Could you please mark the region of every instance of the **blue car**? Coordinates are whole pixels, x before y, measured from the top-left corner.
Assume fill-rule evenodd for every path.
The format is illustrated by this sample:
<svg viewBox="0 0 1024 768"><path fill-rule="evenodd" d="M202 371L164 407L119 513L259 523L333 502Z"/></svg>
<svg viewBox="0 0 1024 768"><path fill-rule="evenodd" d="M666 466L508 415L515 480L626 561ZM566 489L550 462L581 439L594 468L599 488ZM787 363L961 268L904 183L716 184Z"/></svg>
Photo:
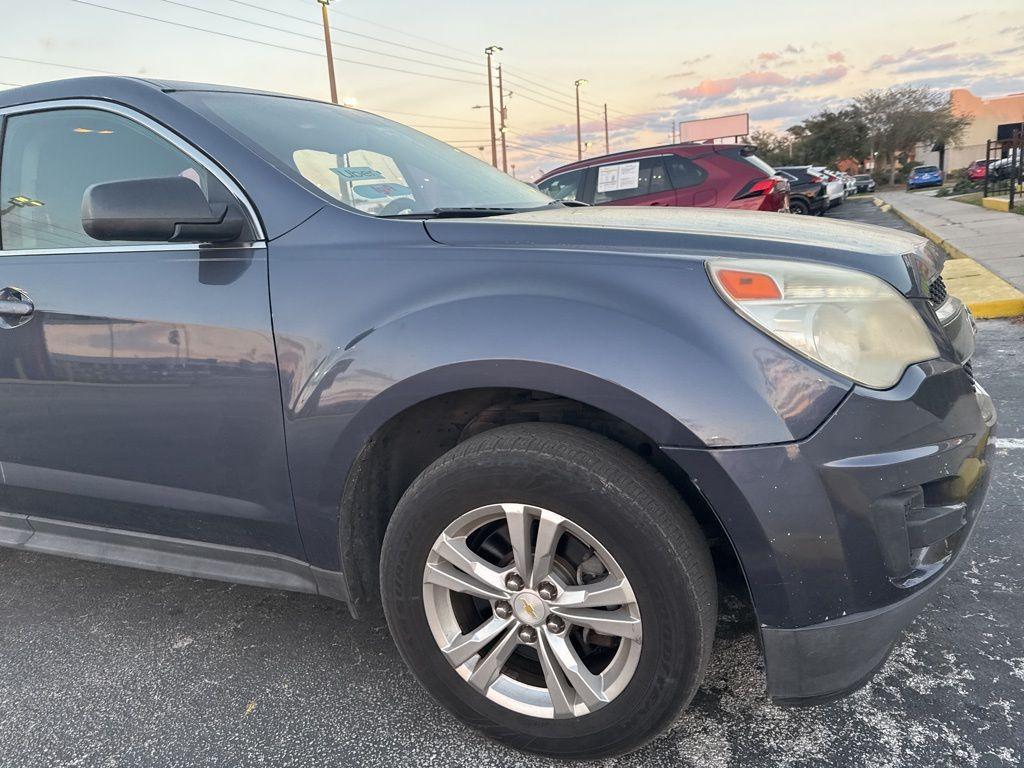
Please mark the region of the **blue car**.
<svg viewBox="0 0 1024 768"><path fill-rule="evenodd" d="M943 182L943 173L937 166L920 166L912 170L907 182L907 190L933 186L942 186Z"/></svg>

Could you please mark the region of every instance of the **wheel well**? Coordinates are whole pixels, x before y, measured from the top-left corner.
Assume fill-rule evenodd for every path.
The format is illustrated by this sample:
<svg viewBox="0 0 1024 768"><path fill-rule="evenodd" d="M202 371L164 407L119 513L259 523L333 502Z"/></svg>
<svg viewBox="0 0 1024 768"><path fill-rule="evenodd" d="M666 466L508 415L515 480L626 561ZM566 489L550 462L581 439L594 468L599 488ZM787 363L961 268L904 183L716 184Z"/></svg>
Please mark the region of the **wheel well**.
<svg viewBox="0 0 1024 768"><path fill-rule="evenodd" d="M731 593L741 592L745 601L750 599L736 553L709 504L682 469L643 433L611 414L578 401L539 391L507 388L481 388L447 394L426 400L394 416L367 441L355 460L347 478L342 498L339 530L342 566L348 583L351 610L358 615L380 613L378 573L381 545L390 516L407 488L426 467L457 444L477 434L507 424L529 422L566 424L598 433L622 445L643 458L674 486L693 512L710 543L720 584Z"/></svg>

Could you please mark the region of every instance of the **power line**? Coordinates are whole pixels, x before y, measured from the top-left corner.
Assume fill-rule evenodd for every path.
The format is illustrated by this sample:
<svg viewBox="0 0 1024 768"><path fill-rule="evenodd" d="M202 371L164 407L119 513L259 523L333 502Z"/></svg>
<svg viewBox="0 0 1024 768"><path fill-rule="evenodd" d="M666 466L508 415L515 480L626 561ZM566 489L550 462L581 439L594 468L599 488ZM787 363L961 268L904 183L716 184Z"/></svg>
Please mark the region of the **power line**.
<svg viewBox="0 0 1024 768"><path fill-rule="evenodd" d="M323 59L327 57L324 54L219 31L197 26L155 17L126 10L107 6L85 0L68 0L71 2L86 6L105 10L133 17L177 27L210 34L229 39L256 44L280 50L298 53ZM461 79L436 74L420 72L350 59L335 57L335 60L355 65L434 79L480 86L480 82Z"/></svg>
<svg viewBox="0 0 1024 768"><path fill-rule="evenodd" d="M120 73L99 69L83 67L79 66L62 64L32 59L16 57L0 54L0 59L46 66L51 66L63 68L90 73L97 73L113 75L120 75Z"/></svg>
<svg viewBox="0 0 1024 768"><path fill-rule="evenodd" d="M159 2L234 21L249 24L257 27L316 41L321 42L323 37L280 28L275 26L233 15L197 7L177 0L158 0ZM476 75L476 72L444 64L438 64L424 60L361 47L348 44L344 44L345 48L371 54L452 71L462 74L471 75ZM332 43L332 47L341 47L342 43Z"/></svg>
<svg viewBox="0 0 1024 768"><path fill-rule="evenodd" d="M421 40L437 47L463 54L467 56L475 56L473 52L449 44L441 43L431 38L412 33L343 11L335 11L336 15L345 17L396 33L405 37ZM562 90L535 79L544 77L527 69L516 67L519 79L565 98ZM365 35L360 36L394 45L407 47L412 50L436 56L441 56L464 63L471 64L477 63L474 59L447 56L446 54L435 53L403 44L372 37ZM596 110L602 110L604 105L581 98L581 103L587 104ZM608 106L608 111L625 117L632 114ZM347 34L359 35L360 34L332 27L336 31ZM240 0L226 0L230 2L257 7ZM520 74L523 72L529 73L530 77ZM304 4L304 0L295 0ZM276 11L269 11L273 13L281 13Z"/></svg>
<svg viewBox="0 0 1024 768"><path fill-rule="evenodd" d="M478 61L431 51L406 44L385 39L362 33L355 32L331 25L330 29L335 32L405 49L466 64L477 65ZM275 10L241 0L228 0L226 1L239 5L319 27L320 23L307 18ZM336 15L348 15L335 11Z"/></svg>

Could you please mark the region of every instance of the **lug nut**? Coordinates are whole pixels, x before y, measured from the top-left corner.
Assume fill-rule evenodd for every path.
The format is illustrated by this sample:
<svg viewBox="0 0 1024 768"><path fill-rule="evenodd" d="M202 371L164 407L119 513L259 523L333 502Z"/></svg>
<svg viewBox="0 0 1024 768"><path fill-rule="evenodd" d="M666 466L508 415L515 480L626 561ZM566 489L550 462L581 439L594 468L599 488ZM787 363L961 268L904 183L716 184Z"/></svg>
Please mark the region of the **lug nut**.
<svg viewBox="0 0 1024 768"><path fill-rule="evenodd" d="M494 612L500 619L508 619L512 614L512 605L506 601L498 601L494 608Z"/></svg>
<svg viewBox="0 0 1024 768"><path fill-rule="evenodd" d="M537 638L536 630L532 627L528 626L524 626L519 629L518 634L519 639L524 643L533 644Z"/></svg>
<svg viewBox="0 0 1024 768"><path fill-rule="evenodd" d="M538 595L545 600L554 600L557 595L557 589L551 582L542 582L537 589Z"/></svg>
<svg viewBox="0 0 1024 768"><path fill-rule="evenodd" d="M516 574L511 574L506 578L505 583L507 588L513 591L519 591L523 589L525 585L523 579Z"/></svg>
<svg viewBox="0 0 1024 768"><path fill-rule="evenodd" d="M546 626L547 630L555 634L561 634L565 629L565 623L563 619L556 615L552 615L547 618L545 626Z"/></svg>

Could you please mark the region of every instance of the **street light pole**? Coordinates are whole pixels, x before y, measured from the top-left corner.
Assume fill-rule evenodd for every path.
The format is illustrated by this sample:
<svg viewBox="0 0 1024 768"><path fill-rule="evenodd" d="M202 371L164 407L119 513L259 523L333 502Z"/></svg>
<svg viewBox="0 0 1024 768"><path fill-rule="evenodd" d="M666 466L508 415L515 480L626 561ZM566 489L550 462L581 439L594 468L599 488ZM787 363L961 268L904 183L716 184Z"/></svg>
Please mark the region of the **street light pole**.
<svg viewBox="0 0 1024 768"><path fill-rule="evenodd" d="M502 65L498 64L498 71L499 108L500 124L500 129L502 160L502 170L507 173L507 152L506 141L507 119L507 112L504 103L504 99L502 69Z"/></svg>
<svg viewBox="0 0 1024 768"><path fill-rule="evenodd" d="M604 129L606 149L606 154L610 154L609 132L608 123L608 112L607 105L605 102L604 107Z"/></svg>
<svg viewBox="0 0 1024 768"><path fill-rule="evenodd" d="M577 79L574 83L575 87L576 103L577 140L578 160L582 160L582 147L581 128L580 105L580 87L588 82L586 79Z"/></svg>
<svg viewBox="0 0 1024 768"><path fill-rule="evenodd" d="M487 61L488 103L490 123L490 135L492 159L492 165L497 169L497 149L495 133L495 122L494 115L492 55L502 50L502 46L490 45L485 50Z"/></svg>
<svg viewBox="0 0 1024 768"><path fill-rule="evenodd" d="M331 98L333 103L338 104L337 88L334 65L333 50L331 39L328 6L332 0L317 0L321 4L326 50Z"/></svg>

